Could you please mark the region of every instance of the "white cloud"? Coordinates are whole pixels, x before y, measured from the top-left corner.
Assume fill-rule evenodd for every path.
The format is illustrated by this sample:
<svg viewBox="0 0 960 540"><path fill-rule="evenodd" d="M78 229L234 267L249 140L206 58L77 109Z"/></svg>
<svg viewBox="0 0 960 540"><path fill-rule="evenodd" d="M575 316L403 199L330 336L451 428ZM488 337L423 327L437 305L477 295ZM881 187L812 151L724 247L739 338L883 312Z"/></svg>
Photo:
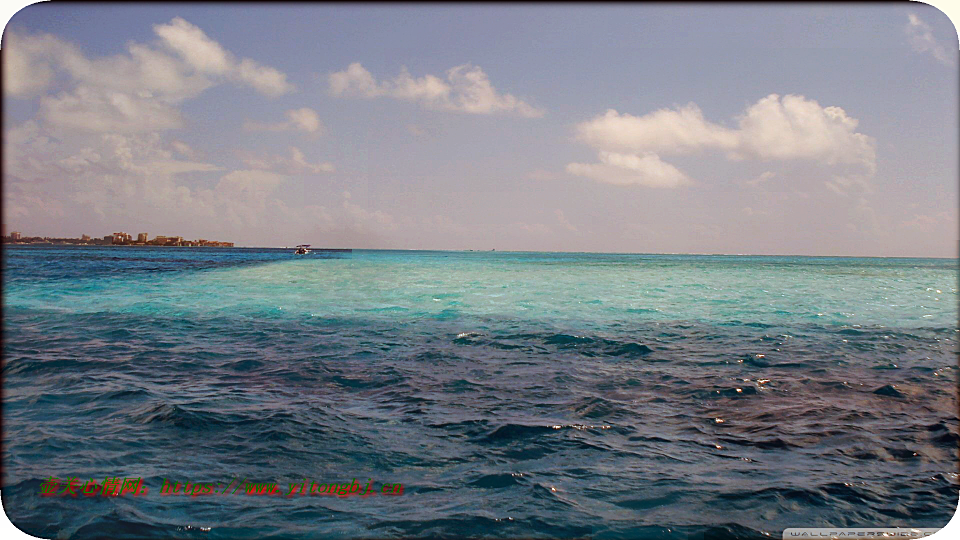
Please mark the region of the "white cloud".
<svg viewBox="0 0 960 540"><path fill-rule="evenodd" d="M779 96L771 94L749 107L739 119L739 129L731 129L706 121L698 107L692 103L674 110L663 109L638 117L611 110L577 126L578 138L595 148L637 152L654 152L662 154L678 154L717 149L727 151L731 158L790 159L806 159L819 160L829 164L856 163L872 168L875 159L873 138L855 132L858 121L847 116L844 110L838 107L822 107L815 101L796 95Z"/></svg>
<svg viewBox="0 0 960 540"><path fill-rule="evenodd" d="M256 131L260 130L269 131L285 131L296 130L314 134L320 134L324 132L324 127L316 111L312 109L304 107L305 108L286 110L285 115L288 121L275 123L263 124L248 121L244 123L244 129L250 131Z"/></svg>
<svg viewBox="0 0 960 540"><path fill-rule="evenodd" d="M670 186L679 184L667 180L681 178L674 167L665 168L657 155L701 153L711 151L722 151L731 160L751 159L764 161L797 160L813 161L822 165L855 167L860 178L872 177L876 168L875 140L856 131L858 122L839 107L824 107L802 96L772 94L751 105L737 120L737 128L730 128L707 121L698 107L692 103L672 110L662 109L639 117L611 110L576 126L578 139L606 153L608 161L622 152L647 156L645 177L652 178L650 171L659 170L661 182L629 182L621 170L629 162L621 158L618 164L606 162L592 166L569 164L567 171L607 182ZM632 155L633 162L643 159Z"/></svg>
<svg viewBox="0 0 960 540"><path fill-rule="evenodd" d="M245 58L238 60L218 43L207 36L201 29L177 16L170 23L163 25L154 25L153 29L167 48L181 56L185 62L198 72L221 76L243 83L268 96L277 96L293 91L295 86L287 82L285 74L271 67L262 65L251 59Z"/></svg>
<svg viewBox="0 0 960 540"><path fill-rule="evenodd" d="M53 137L37 121L29 121L4 131L4 159L3 208L9 226L14 225L20 230L41 232L46 225L72 228L74 223L85 223L86 233L111 232L118 227L134 227L155 234L179 234L251 245L275 245L289 241L289 237L311 240L315 238L345 246L389 247L390 243L381 237L397 227L391 215L353 201L346 205L333 204L329 209L306 201L291 207L284 202L290 195L282 191L293 173L328 172L333 165L309 162L298 148L291 148L288 154L263 165L277 170L249 166L216 174L222 167L198 161L198 153L185 142L167 138L162 133L136 134L65 132ZM215 182L210 188L195 184L197 177ZM190 226L184 230L183 218L190 215Z"/></svg>
<svg viewBox="0 0 960 540"><path fill-rule="evenodd" d="M796 95L787 95L781 99L775 94L771 94L750 107L739 120L738 143L733 152L733 157L752 157L767 160L805 159L822 162L829 165L844 164L861 165L872 174L875 169L875 143L873 138L856 132L858 120L847 116L844 110L835 106L822 107L815 101Z"/></svg>
<svg viewBox="0 0 960 540"><path fill-rule="evenodd" d="M360 63L351 63L346 70L340 72L336 72L329 75L329 89L332 94L338 96L356 96L370 98L381 96L385 93L377 84L371 73L364 68Z"/></svg>
<svg viewBox="0 0 960 540"><path fill-rule="evenodd" d="M91 148L87 147L80 150L77 154L58 160L57 163L66 169L75 171L84 169L87 166L100 162L101 158L100 154Z"/></svg>
<svg viewBox="0 0 960 540"><path fill-rule="evenodd" d="M191 152L186 161L175 158L172 151L165 149L160 134L123 134L117 133L94 135L83 133L68 134L61 138L54 138L45 133L37 122L30 121L6 130L4 140L4 176L15 181L50 182L64 186L74 180L82 181L88 175L89 179L131 176L160 177L178 174L184 172L221 170L216 165L196 161L197 155ZM180 154L177 140L170 146ZM182 147L190 148L181 142Z"/></svg>
<svg viewBox="0 0 960 540"><path fill-rule="evenodd" d="M153 26L154 31L163 41L166 46L181 55L189 65L199 72L221 75L226 74L234 68L231 56L220 44L211 39L199 28L179 17L175 17L169 24L158 24Z"/></svg>
<svg viewBox="0 0 960 540"><path fill-rule="evenodd" d="M544 111L528 104L509 94L498 94L480 67L465 64L448 70L447 77L452 86L451 104L447 108L475 114L488 114L499 111L512 112L524 117L539 117L544 115Z"/></svg>
<svg viewBox="0 0 960 540"><path fill-rule="evenodd" d="M566 168L567 172L575 175L588 177L596 181L618 185L638 185L650 187L671 188L690 183L690 179L678 169L671 164L663 162L656 154L648 153L642 156L623 154L606 151L600 151L599 155L600 163L589 164L577 163L569 163Z"/></svg>
<svg viewBox="0 0 960 540"><path fill-rule="evenodd" d="M60 48L60 41L50 35L25 36L13 31L7 31L3 37L3 89L5 94L12 97L27 97L38 94L47 88L54 76L54 71L50 60L48 51Z"/></svg>
<svg viewBox="0 0 960 540"><path fill-rule="evenodd" d="M298 109L289 110L285 113L290 123L300 130L311 133L319 132L323 127L316 112L309 108L302 108Z"/></svg>
<svg viewBox="0 0 960 540"><path fill-rule="evenodd" d="M175 145L166 145L159 134L127 134L115 133L96 135L70 131L58 138L47 136L36 122L30 121L5 131L5 157L4 184L29 185L34 189L13 189L4 191L5 203L19 212L19 218L38 223L57 217L56 208L66 206L75 214L90 213L105 220L127 216L147 216L159 206L163 215L174 215L171 211L182 206L183 192L190 193L189 189L176 185L176 176L188 172L218 171L222 168L212 164L174 158ZM43 205L36 204L36 193L42 189L51 203Z"/></svg>
<svg viewBox="0 0 960 540"><path fill-rule="evenodd" d="M949 50L943 44L938 42L934 37L931 27L914 14L908 14L908 22L905 30L910 44L914 50L919 53L929 53L940 62L948 66L955 66L958 53L957 50Z"/></svg>
<svg viewBox="0 0 960 540"><path fill-rule="evenodd" d="M179 140L172 140L170 144L173 149L179 154L187 158L192 159L196 159L199 154L191 146L184 142Z"/></svg>
<svg viewBox="0 0 960 540"><path fill-rule="evenodd" d="M277 96L292 92L295 88L293 85L287 82L285 74L271 67L260 64L252 60L244 58L237 67L236 78L252 87L257 91L268 96Z"/></svg>
<svg viewBox="0 0 960 540"><path fill-rule="evenodd" d="M294 170L303 170L314 173L327 172L332 172L336 170L333 164L329 162L323 162L315 164L312 164L306 161L303 153L298 148L292 147L290 148L291 156L291 162L294 166Z"/></svg>
<svg viewBox="0 0 960 540"><path fill-rule="evenodd" d="M7 95L20 98L36 96L54 84L57 73L62 73L70 84L111 92L118 92L159 99L169 103L176 103L195 96L213 84L207 76L193 72L190 66L161 50L142 44L132 43L127 46L127 53L101 58L89 59L75 46L49 34L22 34L12 30L4 40L4 82Z"/></svg>
<svg viewBox="0 0 960 540"><path fill-rule="evenodd" d="M183 124L178 104L221 82L231 81L249 86L266 95L273 96L294 90L283 73L248 59L237 60L201 30L180 18L175 18L169 24L153 26L160 42L152 44L129 43L125 54L89 59L75 46L49 34L23 34L13 31L4 36L4 60L3 73L6 95L17 98L29 98L40 94L41 119L60 128L88 131L134 133L180 128ZM56 85L60 91L54 95L41 95Z"/></svg>
<svg viewBox="0 0 960 540"><path fill-rule="evenodd" d="M179 110L171 105L159 100L118 92L82 86L78 86L72 93L63 92L56 96L46 96L40 100L40 116L46 121L61 127L83 131L128 133L153 131L180 128L183 124Z"/></svg>
<svg viewBox="0 0 960 540"><path fill-rule="evenodd" d="M698 107L692 103L674 110L662 109L639 117L628 114L621 114L611 108L603 114L578 125L577 132L580 140L596 148L625 151L638 151L664 153L684 153L709 148L734 149L737 145L737 136L733 131L706 121Z"/></svg>
<svg viewBox="0 0 960 540"><path fill-rule="evenodd" d="M830 180L825 183L826 187L838 195L860 195L872 193L873 188L868 176L853 174L844 176L840 175L835 176Z"/></svg>
<svg viewBox="0 0 960 540"><path fill-rule="evenodd" d="M253 169L278 172L291 175L329 173L336 170L334 165L329 162L309 163L300 149L295 147L289 147L289 156L278 155L272 156L255 156L243 153L240 157L246 167Z"/></svg>
<svg viewBox="0 0 960 540"><path fill-rule="evenodd" d="M426 108L476 114L511 113L526 117L542 117L545 112L509 94L499 94L480 67L464 64L447 70L445 79L429 74L416 79L404 68L398 76L378 83L371 73L359 63L352 63L346 70L329 74L329 91L336 96L348 96L368 98L387 97L421 103Z"/></svg>
<svg viewBox="0 0 960 540"><path fill-rule="evenodd" d="M223 168L212 164L184 161L160 161L158 162L147 163L147 167L152 170L161 175L174 175L188 172L211 171L216 171L223 170Z"/></svg>

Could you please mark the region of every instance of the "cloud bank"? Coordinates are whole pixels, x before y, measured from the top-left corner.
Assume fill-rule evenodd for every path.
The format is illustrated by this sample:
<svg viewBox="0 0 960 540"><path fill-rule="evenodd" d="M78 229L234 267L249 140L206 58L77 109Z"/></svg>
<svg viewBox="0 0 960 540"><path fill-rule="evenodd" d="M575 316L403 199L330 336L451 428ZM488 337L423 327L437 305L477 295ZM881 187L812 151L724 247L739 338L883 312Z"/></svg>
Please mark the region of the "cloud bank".
<svg viewBox="0 0 960 540"><path fill-rule="evenodd" d="M248 58L239 58L184 19L178 18L152 27L157 39L150 43L129 43L122 54L102 57L89 56L74 45L49 34L32 34L10 31L4 37L3 77L7 98L30 100L38 106L35 118L5 129L3 198L5 215L27 227L49 226L72 229L77 222L107 229L132 223L161 232L177 232L184 216L189 216L191 234L235 240L240 243L272 243L275 230L340 229L346 210L307 204L288 207L283 187L297 176L329 173L336 169L332 163L310 161L300 149L292 146L284 156L242 156L240 169L207 162L189 143L166 134L187 126L180 109L183 103L218 85L231 84L247 88L270 98L295 90L284 73ZM283 121L265 128L319 135L325 128L313 108L287 109Z"/></svg>
<svg viewBox="0 0 960 540"><path fill-rule="evenodd" d="M93 132L136 133L180 128L184 123L177 105L215 85L228 82L248 87L263 95L275 97L295 90L284 73L248 58L238 59L197 27L178 17L167 23L152 26L158 41L150 44L130 43L125 54L99 58L88 58L75 46L49 34L22 34L11 30L4 40L3 82L6 95L16 98L30 98L40 95L40 117L50 125ZM56 94L42 95L56 87L61 88Z"/></svg>

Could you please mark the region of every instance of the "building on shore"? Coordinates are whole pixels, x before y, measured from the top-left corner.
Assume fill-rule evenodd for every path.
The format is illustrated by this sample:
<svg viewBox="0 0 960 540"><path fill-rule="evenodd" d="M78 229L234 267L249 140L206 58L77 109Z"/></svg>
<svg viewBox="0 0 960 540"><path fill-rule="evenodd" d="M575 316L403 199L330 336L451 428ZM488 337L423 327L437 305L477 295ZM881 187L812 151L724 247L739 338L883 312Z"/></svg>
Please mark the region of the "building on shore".
<svg viewBox="0 0 960 540"><path fill-rule="evenodd" d="M146 242L151 245L172 246L180 246L184 244L183 237L179 236L170 236L158 235L152 241Z"/></svg>
<svg viewBox="0 0 960 540"><path fill-rule="evenodd" d="M23 236L19 231L13 231L9 235L0 237L1 243L76 245L118 245L129 246L210 247L234 247L234 242L213 241L204 239L194 240L186 240L181 236L168 236L158 235L152 240L148 240L148 233L139 233L135 242L130 234L123 232L116 232L110 235L106 235L102 238L92 238L85 233L78 238L41 237Z"/></svg>

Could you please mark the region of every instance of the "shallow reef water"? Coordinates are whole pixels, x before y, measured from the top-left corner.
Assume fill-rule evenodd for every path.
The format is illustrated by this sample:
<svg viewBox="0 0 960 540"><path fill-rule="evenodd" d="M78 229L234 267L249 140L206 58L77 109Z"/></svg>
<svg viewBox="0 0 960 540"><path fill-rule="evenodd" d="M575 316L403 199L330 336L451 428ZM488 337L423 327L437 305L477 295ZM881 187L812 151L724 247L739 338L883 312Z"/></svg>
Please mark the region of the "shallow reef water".
<svg viewBox="0 0 960 540"><path fill-rule="evenodd" d="M957 260L540 253L364 251L296 257L291 250L5 246L3 266L3 507L14 524L33 535L50 538L374 538L386 537L597 538L777 538L786 527L943 527L957 510L957 453ZM290 482L402 483L402 496L355 497L215 495L193 497L160 494L164 480L226 485L238 479L276 483L285 495ZM139 477L151 492L140 497L41 497L41 485L49 478Z"/></svg>

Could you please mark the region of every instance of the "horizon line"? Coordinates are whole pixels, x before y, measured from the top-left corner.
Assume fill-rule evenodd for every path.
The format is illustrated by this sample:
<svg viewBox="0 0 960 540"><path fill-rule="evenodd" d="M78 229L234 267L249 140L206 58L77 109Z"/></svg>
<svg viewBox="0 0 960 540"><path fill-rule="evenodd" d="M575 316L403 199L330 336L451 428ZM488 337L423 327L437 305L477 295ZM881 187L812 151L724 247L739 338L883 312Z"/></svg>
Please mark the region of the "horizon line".
<svg viewBox="0 0 960 540"><path fill-rule="evenodd" d="M367 248L326 246L318 249L351 249L355 251L400 251L486 253L527 253L552 254L629 255L684 256L771 257L843 258L905 259L923 259L960 260L960 254L952 256L908 255L834 255L800 254L742 253L669 252L631 252L609 251L559 251L543 250L455 249L425 248ZM246 245L234 247L210 247L205 249L292 249L297 246L266 246ZM115 247L172 248L180 247L187 248L190 246L118 245ZM65 247L114 247L111 245L94 245L50 244ZM41 245L45 244L16 244L6 243L2 246L20 246Z"/></svg>

